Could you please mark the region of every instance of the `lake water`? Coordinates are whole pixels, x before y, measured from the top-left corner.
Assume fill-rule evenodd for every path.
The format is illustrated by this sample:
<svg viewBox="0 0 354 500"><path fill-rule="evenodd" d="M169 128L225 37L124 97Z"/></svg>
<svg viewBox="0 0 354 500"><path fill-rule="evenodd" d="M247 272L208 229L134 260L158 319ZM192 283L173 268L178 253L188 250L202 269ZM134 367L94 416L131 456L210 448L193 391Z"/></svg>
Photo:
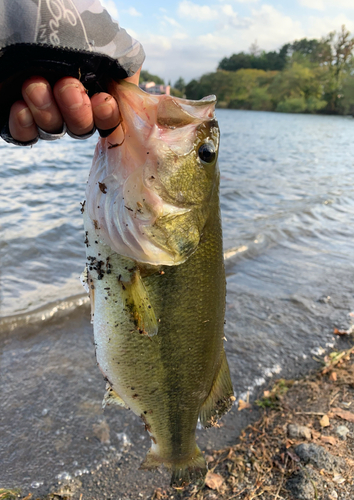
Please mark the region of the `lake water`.
<svg viewBox="0 0 354 500"><path fill-rule="evenodd" d="M295 115L229 110L217 110L222 137L219 159L221 174L221 198L227 278L226 347L236 395L243 398L271 377L278 374L292 376L311 367L312 359L339 342L333 335L333 326L349 329L351 322L350 312L354 309L354 120L350 117ZM0 486L15 486L16 480L25 485L45 485L64 472L74 476L75 470L88 470L114 452L85 439L94 426L106 421L100 412L86 413L77 401L77 389L95 409L103 392L102 381L94 362L87 298L78 279L85 263L84 239L80 209L96 139L81 142L67 138L54 143L40 143L31 149L0 144L2 163L0 172L1 252L0 368L4 381L1 391L2 408L0 421L4 434L0 447L4 467L0 466ZM202 445L213 446L229 443L239 431L237 411L233 411L225 420L229 430L219 430L200 437ZM141 438L137 420L129 413L117 417L111 412L107 421L117 426L130 425L127 439L138 449ZM28 468L29 455L21 446L25 434L34 451ZM111 437L111 446L122 453L122 435ZM59 429L57 444L52 452L52 438ZM15 432L12 426L13 418L22 423ZM51 406L49 394L55 394L55 406ZM44 467L49 455L51 460L51 469ZM69 429L67 437L60 435L62 428ZM26 435L33 426L38 430L31 435ZM61 392L61 387L66 387L65 399ZM4 453L10 447L13 451L11 455ZM53 414L50 424L46 417ZM26 411L33 404L33 412ZM70 419L66 411L70 407Z"/></svg>

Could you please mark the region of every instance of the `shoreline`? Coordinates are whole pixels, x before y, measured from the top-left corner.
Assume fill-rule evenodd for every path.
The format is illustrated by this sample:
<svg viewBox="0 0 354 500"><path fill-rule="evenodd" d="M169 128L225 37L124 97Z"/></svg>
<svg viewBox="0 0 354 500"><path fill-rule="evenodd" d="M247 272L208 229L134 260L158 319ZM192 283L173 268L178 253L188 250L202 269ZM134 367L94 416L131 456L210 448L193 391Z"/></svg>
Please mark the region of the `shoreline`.
<svg viewBox="0 0 354 500"><path fill-rule="evenodd" d="M244 421L244 426L235 442L223 448L204 450L209 467L205 486L199 489L195 486L176 491L168 487L169 475L166 471L151 473L131 471L132 466L136 467L139 459L133 450L123 459L104 464L93 473L70 479L63 478L50 486L49 491L41 493L37 490L23 490L22 495L17 491L0 489L0 500L31 500L99 500L106 499L123 500L141 498L145 500L216 500L236 498L247 500L258 497L264 500L276 498L286 500L300 499L315 500L320 498L324 500L340 499L349 500L354 492L354 402L354 347L353 338L349 338L351 348L325 357L324 364L298 380L281 379L262 390L256 403L242 403L238 413ZM221 422L221 429L228 426L225 417ZM117 471L123 471L121 481L117 475Z"/></svg>

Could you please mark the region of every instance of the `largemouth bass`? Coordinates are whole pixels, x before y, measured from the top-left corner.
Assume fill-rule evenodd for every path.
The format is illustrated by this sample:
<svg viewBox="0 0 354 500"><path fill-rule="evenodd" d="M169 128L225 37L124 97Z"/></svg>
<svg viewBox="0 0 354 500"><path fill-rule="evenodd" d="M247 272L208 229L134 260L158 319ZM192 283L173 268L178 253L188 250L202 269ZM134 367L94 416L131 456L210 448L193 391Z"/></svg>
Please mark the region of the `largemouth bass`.
<svg viewBox="0 0 354 500"><path fill-rule="evenodd" d="M180 486L205 476L208 467L195 439L198 416L204 427L211 427L232 405L234 399L229 370L223 346L223 330L225 306L225 280L219 200L219 173L217 165L219 130L214 114L215 96L198 101L189 101L164 95L152 96L125 82L114 83L110 91L118 101L125 140L99 139L86 191L86 203L83 207L87 251L86 284L90 294L97 362L108 384L103 405L113 402L128 408L141 417L153 442L141 468L153 469L163 464L172 471L171 485Z"/></svg>

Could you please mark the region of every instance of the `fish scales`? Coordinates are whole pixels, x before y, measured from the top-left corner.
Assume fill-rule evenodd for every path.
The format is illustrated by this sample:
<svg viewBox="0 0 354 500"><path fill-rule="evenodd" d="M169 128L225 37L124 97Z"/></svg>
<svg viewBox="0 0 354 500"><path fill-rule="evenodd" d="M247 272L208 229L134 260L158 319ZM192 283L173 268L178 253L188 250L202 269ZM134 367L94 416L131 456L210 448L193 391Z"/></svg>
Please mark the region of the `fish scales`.
<svg viewBox="0 0 354 500"><path fill-rule="evenodd" d="M153 262L153 254L144 262L129 257L124 246L125 256L115 251L112 244L107 244L107 220L97 212L84 211L88 262L86 279L91 298L97 362L108 383L108 391L105 397L105 403L115 402L130 409L142 418L153 443L141 468L154 469L162 463L172 470L172 485L183 485L202 477L207 473L205 461L195 441L195 431L199 415L204 426L215 425L218 418L230 408L234 399L230 377L223 347L223 329L225 305L225 280L219 200L219 174L215 162L207 175L202 174L202 179L209 178L207 194L200 189L193 199L184 203L188 208L188 212L180 211L171 220L177 219L178 229L165 229L167 244L157 243L171 254L171 247L180 261L175 265ZM159 179L168 176L168 167L172 173L164 182L168 187L167 203L176 203L181 209L183 193L190 188L191 179L198 177L200 165L191 164L187 183L185 175L194 152L172 155L170 160L165 161L166 172L160 174ZM199 118L202 124L197 133L210 140L211 135L204 122L215 129L215 121L210 116ZM94 184L104 183L106 193L99 194L101 201L111 188L106 168L101 176L94 172ZM164 216L155 217L152 226L145 225L142 230L156 234L159 239ZM107 140L102 140L96 154L101 158L107 148ZM117 96L123 118L126 109L119 97L127 89L124 85ZM92 192L89 185L87 195L88 207ZM151 99L138 91L139 99ZM128 85L129 98L135 93ZM176 169L173 164L181 160L180 167ZM127 123L125 142L130 129ZM102 201L90 205L100 207ZM203 208L198 207L199 199Z"/></svg>

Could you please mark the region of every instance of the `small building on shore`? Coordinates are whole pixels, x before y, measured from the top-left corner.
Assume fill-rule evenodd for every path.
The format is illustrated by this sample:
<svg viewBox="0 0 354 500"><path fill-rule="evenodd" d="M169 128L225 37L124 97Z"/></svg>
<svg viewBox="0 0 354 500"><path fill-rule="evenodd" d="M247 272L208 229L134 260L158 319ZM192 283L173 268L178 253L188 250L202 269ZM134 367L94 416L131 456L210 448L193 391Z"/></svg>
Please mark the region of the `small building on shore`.
<svg viewBox="0 0 354 500"><path fill-rule="evenodd" d="M138 85L144 91L151 94L158 95L167 94L165 95L170 95L170 85L164 85L158 84L152 81L148 81L150 82L144 82Z"/></svg>

